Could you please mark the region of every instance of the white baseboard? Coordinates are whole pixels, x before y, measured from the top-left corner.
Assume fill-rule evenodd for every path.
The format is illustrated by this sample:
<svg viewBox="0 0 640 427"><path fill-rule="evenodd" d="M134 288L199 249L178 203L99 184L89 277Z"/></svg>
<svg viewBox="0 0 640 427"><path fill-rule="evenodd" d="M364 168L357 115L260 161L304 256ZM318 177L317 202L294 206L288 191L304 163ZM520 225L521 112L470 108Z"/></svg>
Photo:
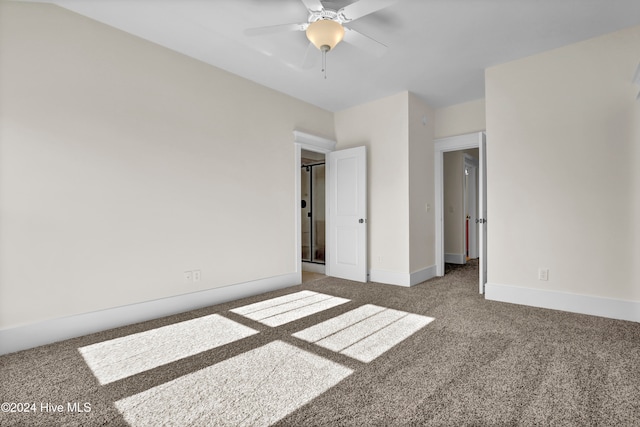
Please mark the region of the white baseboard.
<svg viewBox="0 0 640 427"><path fill-rule="evenodd" d="M412 271L410 280L411 286L421 283L437 276L437 265L433 265L413 272Z"/></svg>
<svg viewBox="0 0 640 427"><path fill-rule="evenodd" d="M436 266L434 265L411 273L403 273L385 270L370 270L369 280L373 282L409 287L430 279L436 276Z"/></svg>
<svg viewBox="0 0 640 427"><path fill-rule="evenodd" d="M140 322L201 308L296 285L301 283L301 274L297 272L243 283L155 300L66 317L53 319L33 324L0 330L0 355L31 348L38 346Z"/></svg>
<svg viewBox="0 0 640 427"><path fill-rule="evenodd" d="M485 298L489 300L512 303L536 307L545 308L622 320L640 322L640 302L561 292L512 286L486 283L485 288Z"/></svg>
<svg viewBox="0 0 640 427"><path fill-rule="evenodd" d="M407 273L402 273L393 271L383 270L375 270L371 269L369 275L369 280L373 282L386 284L390 284L399 286L403 286L410 287L410 275Z"/></svg>
<svg viewBox="0 0 640 427"><path fill-rule="evenodd" d="M444 258L445 263L460 264L466 264L466 256L463 252L463 254L457 254L445 253Z"/></svg>

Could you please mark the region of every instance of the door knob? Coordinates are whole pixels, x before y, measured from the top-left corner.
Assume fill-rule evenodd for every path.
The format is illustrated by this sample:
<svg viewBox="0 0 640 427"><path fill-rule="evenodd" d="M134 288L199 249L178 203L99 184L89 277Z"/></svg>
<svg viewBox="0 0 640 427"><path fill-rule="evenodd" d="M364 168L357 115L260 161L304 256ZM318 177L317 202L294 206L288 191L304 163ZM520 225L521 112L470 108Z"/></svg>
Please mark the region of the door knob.
<svg viewBox="0 0 640 427"><path fill-rule="evenodd" d="M365 220L361 218L361 220L360 218L358 222L360 223L364 223L365 221Z"/></svg>

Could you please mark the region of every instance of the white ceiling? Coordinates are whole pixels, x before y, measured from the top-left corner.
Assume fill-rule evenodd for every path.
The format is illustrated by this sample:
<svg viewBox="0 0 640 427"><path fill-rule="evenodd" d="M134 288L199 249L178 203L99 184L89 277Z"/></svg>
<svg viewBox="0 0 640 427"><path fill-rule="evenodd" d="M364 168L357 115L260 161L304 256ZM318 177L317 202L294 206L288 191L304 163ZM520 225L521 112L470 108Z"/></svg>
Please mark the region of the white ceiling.
<svg viewBox="0 0 640 427"><path fill-rule="evenodd" d="M640 0L401 0L387 8L354 21L347 25L389 46L381 57L342 42L327 54L327 78L323 79L319 50L310 53L317 55L317 63L310 70L301 67L308 44L304 31L250 37L243 34L244 29L270 25L306 22L308 13L301 0L45 0L89 17L331 111L336 111L403 91L412 91L434 108L484 98L484 70L488 67L628 27L640 24ZM355 1L351 0L325 0L324 7L336 10Z"/></svg>

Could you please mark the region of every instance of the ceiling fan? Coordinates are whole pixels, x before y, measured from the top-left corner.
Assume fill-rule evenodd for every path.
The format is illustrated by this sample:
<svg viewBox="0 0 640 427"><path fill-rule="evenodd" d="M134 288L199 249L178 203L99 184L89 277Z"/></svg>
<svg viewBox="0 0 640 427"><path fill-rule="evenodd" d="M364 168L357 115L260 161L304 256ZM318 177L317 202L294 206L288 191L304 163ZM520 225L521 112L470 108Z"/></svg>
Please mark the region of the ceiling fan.
<svg viewBox="0 0 640 427"><path fill-rule="evenodd" d="M360 0L343 7L338 10L326 9L320 0L301 0L309 14L307 22L301 23L284 24L245 29L244 34L250 36L257 36L282 32L305 31L310 43L309 43L303 64L303 68L310 68L313 64L313 57L309 53L313 45L322 52L323 64L322 71L326 74L326 53L333 49L342 40L357 47L379 56L387 49L385 45L359 32L344 25L385 8L397 2L399 0Z"/></svg>

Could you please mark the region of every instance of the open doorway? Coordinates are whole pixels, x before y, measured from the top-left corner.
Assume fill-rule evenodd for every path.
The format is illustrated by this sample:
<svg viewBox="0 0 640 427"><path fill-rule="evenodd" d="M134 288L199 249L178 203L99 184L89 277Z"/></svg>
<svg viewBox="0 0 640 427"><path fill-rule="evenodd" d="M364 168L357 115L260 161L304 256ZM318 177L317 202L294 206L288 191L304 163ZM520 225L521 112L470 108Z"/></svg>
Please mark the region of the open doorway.
<svg viewBox="0 0 640 427"><path fill-rule="evenodd" d="M317 188L320 182L316 182L315 198L312 194L311 184L307 179L305 184L306 167L309 166L309 173L313 174L311 164L318 164L326 162L326 155L335 149L336 142L300 131L294 131L295 163L295 231L296 235L295 244L295 263L298 276L298 283L305 283L329 275L326 263L328 253L327 246L327 234L326 220L324 230L316 224L315 228L311 228L316 220L321 220L326 217L326 198L328 192L326 186L326 172L322 188L324 203L318 201L320 194ZM309 218L310 204L315 200L316 204ZM312 262L314 253L316 262L323 258L324 263ZM324 205L324 213L319 212L321 203ZM314 237L315 233L316 241L315 250L313 242ZM326 246L322 249L318 243L322 243ZM320 236L319 242L316 237Z"/></svg>
<svg viewBox="0 0 640 427"><path fill-rule="evenodd" d="M326 275L365 283L368 279L367 258L367 187L366 146L361 146L335 151L336 142L299 131L294 131L295 165L295 262L299 283L302 283L302 257L301 184L302 150L325 154L325 250L324 254Z"/></svg>
<svg viewBox="0 0 640 427"><path fill-rule="evenodd" d="M477 199L478 207L477 216L473 224L477 224L479 279L479 291L482 295L487 281L487 258L486 185L486 136L483 132L469 134L435 140L434 147L435 160L436 210L436 274L442 277L445 273L445 215L452 212L450 206L444 203L444 162L446 153L478 148ZM465 244L465 237L456 240ZM461 264L466 261L466 255L464 255L464 261L460 260ZM464 209L462 215L464 219Z"/></svg>
<svg viewBox="0 0 640 427"><path fill-rule="evenodd" d="M478 257L477 238L477 232L475 220L477 216L477 181L476 177L479 153L477 148L445 152L443 158L443 198L444 206L443 227L445 267L445 274L451 266L464 265L467 261Z"/></svg>
<svg viewBox="0 0 640 427"><path fill-rule="evenodd" d="M301 242L302 282L304 283L310 279L325 274L326 242L325 163L325 154L302 149L301 154L300 180L301 184L300 204Z"/></svg>

